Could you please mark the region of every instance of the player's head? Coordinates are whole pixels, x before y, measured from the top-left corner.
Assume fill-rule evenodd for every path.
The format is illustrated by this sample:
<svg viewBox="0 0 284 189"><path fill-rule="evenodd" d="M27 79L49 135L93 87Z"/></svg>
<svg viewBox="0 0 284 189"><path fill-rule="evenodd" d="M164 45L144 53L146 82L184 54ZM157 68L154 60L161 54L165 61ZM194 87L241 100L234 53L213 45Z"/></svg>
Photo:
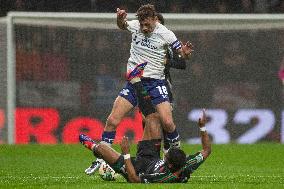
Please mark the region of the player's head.
<svg viewBox="0 0 284 189"><path fill-rule="evenodd" d="M153 5L149 4L145 5L142 5L138 10L136 14L136 15L138 19L140 24L140 28L143 33L147 35L148 34L154 31L156 24L157 20L155 7Z"/></svg>
<svg viewBox="0 0 284 189"><path fill-rule="evenodd" d="M165 156L165 161L172 172L174 172L178 170L184 166L186 161L186 155L183 150L182 150L178 148L170 148L168 152Z"/></svg>
<svg viewBox="0 0 284 189"><path fill-rule="evenodd" d="M160 22L163 26L165 22L164 19L163 15L160 13L157 13L156 15L159 23Z"/></svg>

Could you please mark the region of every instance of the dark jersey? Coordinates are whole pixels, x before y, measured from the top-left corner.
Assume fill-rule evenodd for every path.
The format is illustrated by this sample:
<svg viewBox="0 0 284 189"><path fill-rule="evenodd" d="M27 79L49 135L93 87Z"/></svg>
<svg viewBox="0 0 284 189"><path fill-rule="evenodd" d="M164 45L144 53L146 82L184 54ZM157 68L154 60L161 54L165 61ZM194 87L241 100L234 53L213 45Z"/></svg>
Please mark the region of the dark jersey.
<svg viewBox="0 0 284 189"><path fill-rule="evenodd" d="M165 66L164 72L165 76L165 78L169 83L170 86L172 83L172 82L170 74L170 68L181 69L186 69L186 61L182 58L180 56L176 51L170 48L168 48L167 52L167 56L168 62Z"/></svg>
<svg viewBox="0 0 284 189"><path fill-rule="evenodd" d="M179 57L178 53L170 48L168 48L167 53L167 59L168 61L166 65L165 63L164 75L165 73L166 85L168 93L169 101L172 103L174 99L173 100L173 95L171 90L172 88L172 81L170 73L170 68L181 69L186 69L186 61L182 58Z"/></svg>
<svg viewBox="0 0 284 189"><path fill-rule="evenodd" d="M194 155L189 155L187 158L186 164L181 170L181 172L179 176L179 182L185 183L186 182L189 180L190 176L204 161L204 159L201 153L199 152Z"/></svg>
<svg viewBox="0 0 284 189"><path fill-rule="evenodd" d="M203 161L203 157L201 153L196 153L198 154L188 156L187 159L186 164L180 170L175 173L172 173L166 165L166 164L163 160L155 161L151 164L150 164L145 172L146 173L140 173L139 176L141 180L141 182L146 183L182 183L187 182L190 177L190 173L191 175L200 165ZM181 172L182 173L178 174L177 173L181 171Z"/></svg>

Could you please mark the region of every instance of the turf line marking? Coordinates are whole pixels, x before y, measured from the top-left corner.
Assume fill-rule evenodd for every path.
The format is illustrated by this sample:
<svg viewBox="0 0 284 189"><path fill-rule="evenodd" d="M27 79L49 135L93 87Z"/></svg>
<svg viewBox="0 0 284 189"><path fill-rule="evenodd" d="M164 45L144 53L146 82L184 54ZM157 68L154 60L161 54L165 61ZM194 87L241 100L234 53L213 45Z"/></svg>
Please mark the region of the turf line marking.
<svg viewBox="0 0 284 189"><path fill-rule="evenodd" d="M193 179L193 177L196 178L232 178L243 177L247 177L262 178L284 178L284 176L278 176L274 175L268 176L264 176L258 175L260 176L250 175L244 175L228 176L218 176L212 175L214 176L191 176Z"/></svg>

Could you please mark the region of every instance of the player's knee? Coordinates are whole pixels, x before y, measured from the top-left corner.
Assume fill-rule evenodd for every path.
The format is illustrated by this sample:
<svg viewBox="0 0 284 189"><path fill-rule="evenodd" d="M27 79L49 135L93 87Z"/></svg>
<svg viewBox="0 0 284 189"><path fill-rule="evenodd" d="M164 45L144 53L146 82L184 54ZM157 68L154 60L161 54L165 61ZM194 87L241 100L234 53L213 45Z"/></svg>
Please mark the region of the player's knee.
<svg viewBox="0 0 284 189"><path fill-rule="evenodd" d="M118 124L120 123L121 119L113 115L110 115L107 119L106 123L106 127L109 129L114 130L116 129Z"/></svg>
<svg viewBox="0 0 284 189"><path fill-rule="evenodd" d="M173 132L174 131L176 127L172 119L166 118L167 119L163 119L163 129L168 132Z"/></svg>
<svg viewBox="0 0 284 189"><path fill-rule="evenodd" d="M93 149L93 155L98 158L102 158L101 153L100 155L101 148L102 150L101 144L97 144Z"/></svg>

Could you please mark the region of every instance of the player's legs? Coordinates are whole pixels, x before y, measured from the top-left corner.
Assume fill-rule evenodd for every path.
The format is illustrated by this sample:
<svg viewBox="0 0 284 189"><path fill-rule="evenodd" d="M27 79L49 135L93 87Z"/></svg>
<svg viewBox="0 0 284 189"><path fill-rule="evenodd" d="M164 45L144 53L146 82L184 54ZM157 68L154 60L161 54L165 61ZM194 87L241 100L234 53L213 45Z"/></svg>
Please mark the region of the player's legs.
<svg viewBox="0 0 284 189"><path fill-rule="evenodd" d="M118 96L115 101L112 108L111 112L107 119L105 129L104 127L104 131L115 131L117 127L117 126L125 115L133 108L133 106L129 101L124 98L120 96Z"/></svg>
<svg viewBox="0 0 284 189"><path fill-rule="evenodd" d="M143 131L143 140L148 140L151 138L155 139L161 137L161 131L162 129L163 145L163 152L165 153L169 150L170 146L170 142L167 138L167 133L163 128L161 124L160 118L158 114L159 113L155 113L156 117L157 118L151 121L152 122L147 122L147 126L148 130L146 131L145 132L146 124L146 120L144 116L143 117L142 121Z"/></svg>
<svg viewBox="0 0 284 189"><path fill-rule="evenodd" d="M133 107L137 105L137 102L134 88L133 87L130 83L127 83L125 87L121 90L113 105L111 112L107 119L103 134L102 135L102 141L104 141L109 144L112 144L115 138L116 132L115 132L118 125L122 119Z"/></svg>
<svg viewBox="0 0 284 189"><path fill-rule="evenodd" d="M144 119L145 124L142 140L148 140L157 139L161 139L161 124L158 113L154 113L149 115Z"/></svg>
<svg viewBox="0 0 284 189"><path fill-rule="evenodd" d="M166 132L173 132L176 128L176 127L173 121L172 114L172 108L169 102L165 101L157 105L156 108L161 120L163 128Z"/></svg>
<svg viewBox="0 0 284 189"><path fill-rule="evenodd" d="M112 164L116 163L119 158L121 154L117 152L108 145L104 143L97 143L88 136L83 134L82 133L79 137L80 142L88 149L92 151L97 158L101 158L105 161L110 164Z"/></svg>
<svg viewBox="0 0 284 189"><path fill-rule="evenodd" d="M172 112L172 108L169 102L165 101L155 106L159 115L162 125L162 127L165 132L164 132L166 139L170 144L170 146L180 147L180 138L178 133L176 129L176 126L173 121Z"/></svg>
<svg viewBox="0 0 284 189"><path fill-rule="evenodd" d="M162 124L163 130L165 130L166 134L166 138L169 142L171 146L179 147L180 143L179 135L176 129L176 127L173 121L172 114L172 108L169 102L168 93L166 86L165 88L166 82L165 80L161 80L145 78L141 78L143 85L146 89L151 98L151 102L156 108L156 110L159 116L159 118ZM147 120L147 115L146 118Z"/></svg>
<svg viewBox="0 0 284 189"><path fill-rule="evenodd" d="M153 104L152 105L151 97L147 91L147 90L143 85L141 79L136 77L133 77L133 78L130 82L135 90L139 108L142 113L142 118L143 116L142 122L143 130L144 128L142 140L162 139L161 138L161 126L159 116Z"/></svg>
<svg viewBox="0 0 284 189"><path fill-rule="evenodd" d="M92 150L94 153L95 154L106 161L109 164L114 164L119 158L119 157L121 154L117 152L109 146L103 143L100 143L98 144L92 148Z"/></svg>
<svg viewBox="0 0 284 189"><path fill-rule="evenodd" d="M105 144L110 146L113 142L115 138L117 125L119 124L122 119L133 107L132 103L128 102L130 101L125 98L120 96L118 96L115 101L111 112L107 119L103 134L102 135L102 140ZM88 175L92 175L100 166L104 159L98 158L85 170L85 173Z"/></svg>
<svg viewBox="0 0 284 189"><path fill-rule="evenodd" d="M173 112L173 102L174 100L172 90L172 85L170 81L168 80L170 79L166 79L166 83L165 84L168 94L170 104L171 104L172 110ZM163 128L163 150L164 154L167 152L170 147L170 142L167 138L167 133Z"/></svg>
<svg viewBox="0 0 284 189"><path fill-rule="evenodd" d="M163 128L161 125L161 123L160 119L158 115L158 113L155 113L157 117L158 121L156 119L155 121L150 123L151 126L148 128L151 128L150 131L145 131L146 123L146 121L144 115L142 121L143 131L143 140L147 140L151 138L157 139L160 132L161 135L161 131L162 129L163 145L163 152L166 153L170 147L170 142L167 138L167 133ZM149 125L149 124L148 122L147 125ZM155 126L152 127L152 125L153 125Z"/></svg>

